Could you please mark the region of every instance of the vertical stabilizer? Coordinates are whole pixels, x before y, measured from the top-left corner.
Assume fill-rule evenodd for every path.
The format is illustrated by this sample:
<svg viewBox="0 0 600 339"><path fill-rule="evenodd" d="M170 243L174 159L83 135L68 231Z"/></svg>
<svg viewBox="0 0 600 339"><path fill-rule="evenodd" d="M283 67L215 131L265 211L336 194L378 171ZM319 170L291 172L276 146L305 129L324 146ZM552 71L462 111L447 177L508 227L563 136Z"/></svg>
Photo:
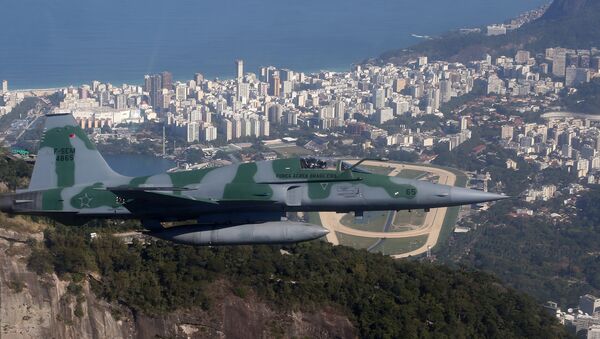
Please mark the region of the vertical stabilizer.
<svg viewBox="0 0 600 339"><path fill-rule="evenodd" d="M46 116L45 126L31 180L28 190L37 190L61 187L68 187L81 184L90 184L122 177L112 170L84 132L79 126L71 114L53 114Z"/></svg>

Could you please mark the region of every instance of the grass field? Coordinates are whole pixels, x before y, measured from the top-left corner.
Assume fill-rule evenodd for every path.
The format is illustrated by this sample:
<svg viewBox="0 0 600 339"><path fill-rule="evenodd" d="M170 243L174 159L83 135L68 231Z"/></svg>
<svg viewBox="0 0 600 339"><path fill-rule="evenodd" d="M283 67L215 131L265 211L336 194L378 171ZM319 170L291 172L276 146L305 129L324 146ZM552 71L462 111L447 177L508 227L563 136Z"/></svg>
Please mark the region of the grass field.
<svg viewBox="0 0 600 339"><path fill-rule="evenodd" d="M402 178L411 179L416 179L427 174L427 172L425 172L417 170L408 169L404 169L400 171L400 172L397 176Z"/></svg>
<svg viewBox="0 0 600 339"><path fill-rule="evenodd" d="M393 168L392 167L376 166L363 165L359 165L359 167L364 169L374 174L384 175L388 175L392 172Z"/></svg>
<svg viewBox="0 0 600 339"><path fill-rule="evenodd" d="M309 223L317 225L322 226L321 220L318 212L308 212L307 214L306 212L307 218Z"/></svg>
<svg viewBox="0 0 600 339"><path fill-rule="evenodd" d="M314 153L313 152L301 147L295 145L291 145L287 146L288 145L284 146L281 146L269 147L271 150L277 153L283 157L291 157L300 156L311 155Z"/></svg>
<svg viewBox="0 0 600 339"><path fill-rule="evenodd" d="M376 252L381 253L385 255L390 255L401 254L409 252L417 249L421 247L426 243L428 235L424 235L420 236L407 238L389 239L385 239L376 247L371 250L371 252Z"/></svg>
<svg viewBox="0 0 600 339"><path fill-rule="evenodd" d="M349 213L344 215L341 220L342 224L351 228L367 231L376 232L382 232L388 215L388 211L370 211L368 212L364 212L363 220L356 219L353 214Z"/></svg>
<svg viewBox="0 0 600 339"><path fill-rule="evenodd" d="M380 239L374 238L370 238L354 236L345 234L336 231L336 236L337 236L340 244L343 245L359 249L366 249L372 245Z"/></svg>
<svg viewBox="0 0 600 339"><path fill-rule="evenodd" d="M394 220L393 225L401 226L408 225L422 225L424 222L427 213L422 210L414 210L410 212L406 210L402 210L397 212Z"/></svg>

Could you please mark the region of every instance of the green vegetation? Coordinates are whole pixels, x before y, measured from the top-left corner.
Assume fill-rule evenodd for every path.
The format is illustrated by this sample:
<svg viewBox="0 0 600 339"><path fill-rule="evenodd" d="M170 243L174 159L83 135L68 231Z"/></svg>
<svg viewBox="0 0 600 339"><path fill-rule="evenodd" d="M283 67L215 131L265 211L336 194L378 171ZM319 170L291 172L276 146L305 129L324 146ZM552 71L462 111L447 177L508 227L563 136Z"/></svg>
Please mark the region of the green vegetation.
<svg viewBox="0 0 600 339"><path fill-rule="evenodd" d="M0 150L0 182L5 182L9 189L14 190L14 189L26 186L28 182L32 172L32 166L23 161L19 160L14 160L8 157L9 153L1 148Z"/></svg>
<svg viewBox="0 0 600 339"><path fill-rule="evenodd" d="M279 246L197 247L185 246L163 241L152 241L146 244L135 241L129 246L109 233L136 226L121 222L105 228L106 223L93 223L83 227L47 226L43 242L27 241L32 250L27 267L42 275L55 272L63 279L68 279L67 296L75 299L74 316L84 318L82 282L87 279L96 295L110 302L117 302L145 314L158 314L193 307L211 308L212 301L207 288L215 280L226 280L233 283L232 293L242 298L252 291L275 308L286 309L311 309L331 305L348 315L363 338L425 337L443 338L450 336L458 338L487 337L566 337L565 330L532 299L504 287L492 276L463 269L454 270L441 266L408 261L395 261L386 256L317 241L284 247L291 255L281 255ZM10 285L16 291L25 287L15 282ZM311 221L318 222L318 214L310 213ZM92 241L89 232L96 232L100 235Z"/></svg>
<svg viewBox="0 0 600 339"><path fill-rule="evenodd" d="M380 166L379 166L359 165L359 167L370 172L374 174L383 175L387 175L394 170L390 167L382 166Z"/></svg>
<svg viewBox="0 0 600 339"><path fill-rule="evenodd" d="M590 114L600 114L600 78L595 78L589 83L582 84L578 87L576 92L570 95L565 95L563 98L563 104L567 109L572 111Z"/></svg>
<svg viewBox="0 0 600 339"><path fill-rule="evenodd" d="M342 218L340 222L344 225L355 229L373 232L382 232L384 228L389 212L387 211L370 211L368 212L364 212L362 220L358 219L351 213L345 214Z"/></svg>
<svg viewBox="0 0 600 339"><path fill-rule="evenodd" d="M540 19L502 36L486 36L485 32L465 34L455 31L430 40L426 40L407 49L391 51L382 54L377 61L381 63L392 62L402 63L418 55L426 55L435 60L441 60L460 61L464 62L482 58L486 53L493 56L500 55L513 55L517 49L525 49L534 52L541 52L546 48L559 46L576 49L582 49L600 45L600 31L598 27L597 17L600 12L600 2L593 0L555 0L546 14Z"/></svg>
<svg viewBox="0 0 600 339"><path fill-rule="evenodd" d="M285 158L290 157L299 157L313 154L313 152L302 147L294 145L288 145L290 146L280 147L282 146L274 147L268 147L270 150L275 152L279 154L280 156Z"/></svg>
<svg viewBox="0 0 600 339"><path fill-rule="evenodd" d="M426 214L423 210L414 210L409 212L408 210L397 211L393 224L394 226L415 225L422 225L424 222Z"/></svg>
<svg viewBox="0 0 600 339"><path fill-rule="evenodd" d="M375 247L370 251L373 253L380 253L386 255L390 255L401 254L409 252L417 249L421 247L426 243L428 237L426 234L421 236L413 237L406 238L384 239Z"/></svg>
<svg viewBox="0 0 600 339"><path fill-rule="evenodd" d="M595 187L578 198L576 213L572 210L556 201L540 204L540 208L567 216L562 220L552 219L549 215L534 217L506 217L508 213L520 203L507 201L495 205L488 211L482 213L472 222L481 226L467 234L455 235L451 237L450 245L442 248L439 257L454 262L494 273L511 286L534 296L541 302L552 299L562 305L577 305L579 296L588 293L600 293L600 211L597 206L600 196L600 188Z"/></svg>
<svg viewBox="0 0 600 339"><path fill-rule="evenodd" d="M313 242L285 248L292 255L281 255L277 246L201 247L182 246L162 241L153 242L146 245L136 242L128 246L106 233L93 240L89 240L86 229L58 226L45 231L45 245L55 271L64 278L83 276L96 271L102 278L98 280L90 279L94 293L110 301L118 301L139 311L154 314L195 306L210 309L211 301L206 288L215 279L226 279L235 283L235 294L244 297L247 290L253 289L261 298L282 309L318 307L322 305L336 305L344 311L358 328L359 336L364 338L405 337L460 337L565 337L565 331L531 299L501 286L496 279L488 275L460 270L455 271L439 266L408 261L396 262L385 256L355 250L342 246L333 247L323 242ZM71 289L76 296L78 288L75 283ZM76 310L76 316L84 315Z"/></svg>
<svg viewBox="0 0 600 339"><path fill-rule="evenodd" d="M338 232L335 232L340 244L346 246L351 247L355 249L367 249L378 241L380 239L374 238L370 238L350 235Z"/></svg>
<svg viewBox="0 0 600 339"><path fill-rule="evenodd" d="M416 179L423 176L427 174L427 172L425 172L417 170L407 169L403 169L397 176L402 178L411 179Z"/></svg>

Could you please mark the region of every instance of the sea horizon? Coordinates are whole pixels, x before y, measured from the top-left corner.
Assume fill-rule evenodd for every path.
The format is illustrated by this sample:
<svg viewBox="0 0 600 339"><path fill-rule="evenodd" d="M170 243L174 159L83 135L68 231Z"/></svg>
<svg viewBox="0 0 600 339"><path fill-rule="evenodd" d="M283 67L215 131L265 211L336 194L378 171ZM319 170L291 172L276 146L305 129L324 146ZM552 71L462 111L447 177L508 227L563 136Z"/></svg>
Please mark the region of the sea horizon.
<svg viewBox="0 0 600 339"><path fill-rule="evenodd" d="M260 66L273 66L306 73L322 71L349 71L353 65L393 49L405 48L422 40L412 35L437 36L450 30L467 27L478 27L501 22L544 4L548 0L506 0L500 3L483 0L465 0L450 4L443 0L403 1L375 0L367 3L362 0L334 0L324 3L314 0L285 5L275 0L228 0L216 3L203 3L187 0L165 3L158 0L134 0L124 3L114 0L78 6L71 0L57 0L51 3L10 0L4 5L7 11L5 37L0 53L0 79L7 79L11 90L62 88L90 83L94 80L119 86L123 84L142 84L144 75L165 71L171 72L175 80L190 80L197 71L210 79L232 79L235 74L234 59L244 59L246 72L257 73Z"/></svg>

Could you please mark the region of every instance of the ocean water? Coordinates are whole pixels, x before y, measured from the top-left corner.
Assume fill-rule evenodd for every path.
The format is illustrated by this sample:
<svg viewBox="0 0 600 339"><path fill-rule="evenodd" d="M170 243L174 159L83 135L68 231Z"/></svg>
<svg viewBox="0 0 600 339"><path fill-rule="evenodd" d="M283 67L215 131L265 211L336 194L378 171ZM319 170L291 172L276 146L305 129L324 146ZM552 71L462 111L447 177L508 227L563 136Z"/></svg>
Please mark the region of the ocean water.
<svg viewBox="0 0 600 339"><path fill-rule="evenodd" d="M115 0L91 1L58 0L1 0L0 5L0 79L7 79L11 88L44 88L88 83L92 80L106 81L118 85L125 83L142 83L144 74L166 70L172 71L175 79L191 79L195 72L201 72L210 77L233 77L235 73L234 59L240 58L245 61L246 71L256 72L259 66L272 65L301 71L346 70L354 63L378 55L387 50L405 47L419 40L410 34L433 35L452 29L477 26L499 22L547 2L547 0L316 0L293 1L289 0Z"/></svg>

